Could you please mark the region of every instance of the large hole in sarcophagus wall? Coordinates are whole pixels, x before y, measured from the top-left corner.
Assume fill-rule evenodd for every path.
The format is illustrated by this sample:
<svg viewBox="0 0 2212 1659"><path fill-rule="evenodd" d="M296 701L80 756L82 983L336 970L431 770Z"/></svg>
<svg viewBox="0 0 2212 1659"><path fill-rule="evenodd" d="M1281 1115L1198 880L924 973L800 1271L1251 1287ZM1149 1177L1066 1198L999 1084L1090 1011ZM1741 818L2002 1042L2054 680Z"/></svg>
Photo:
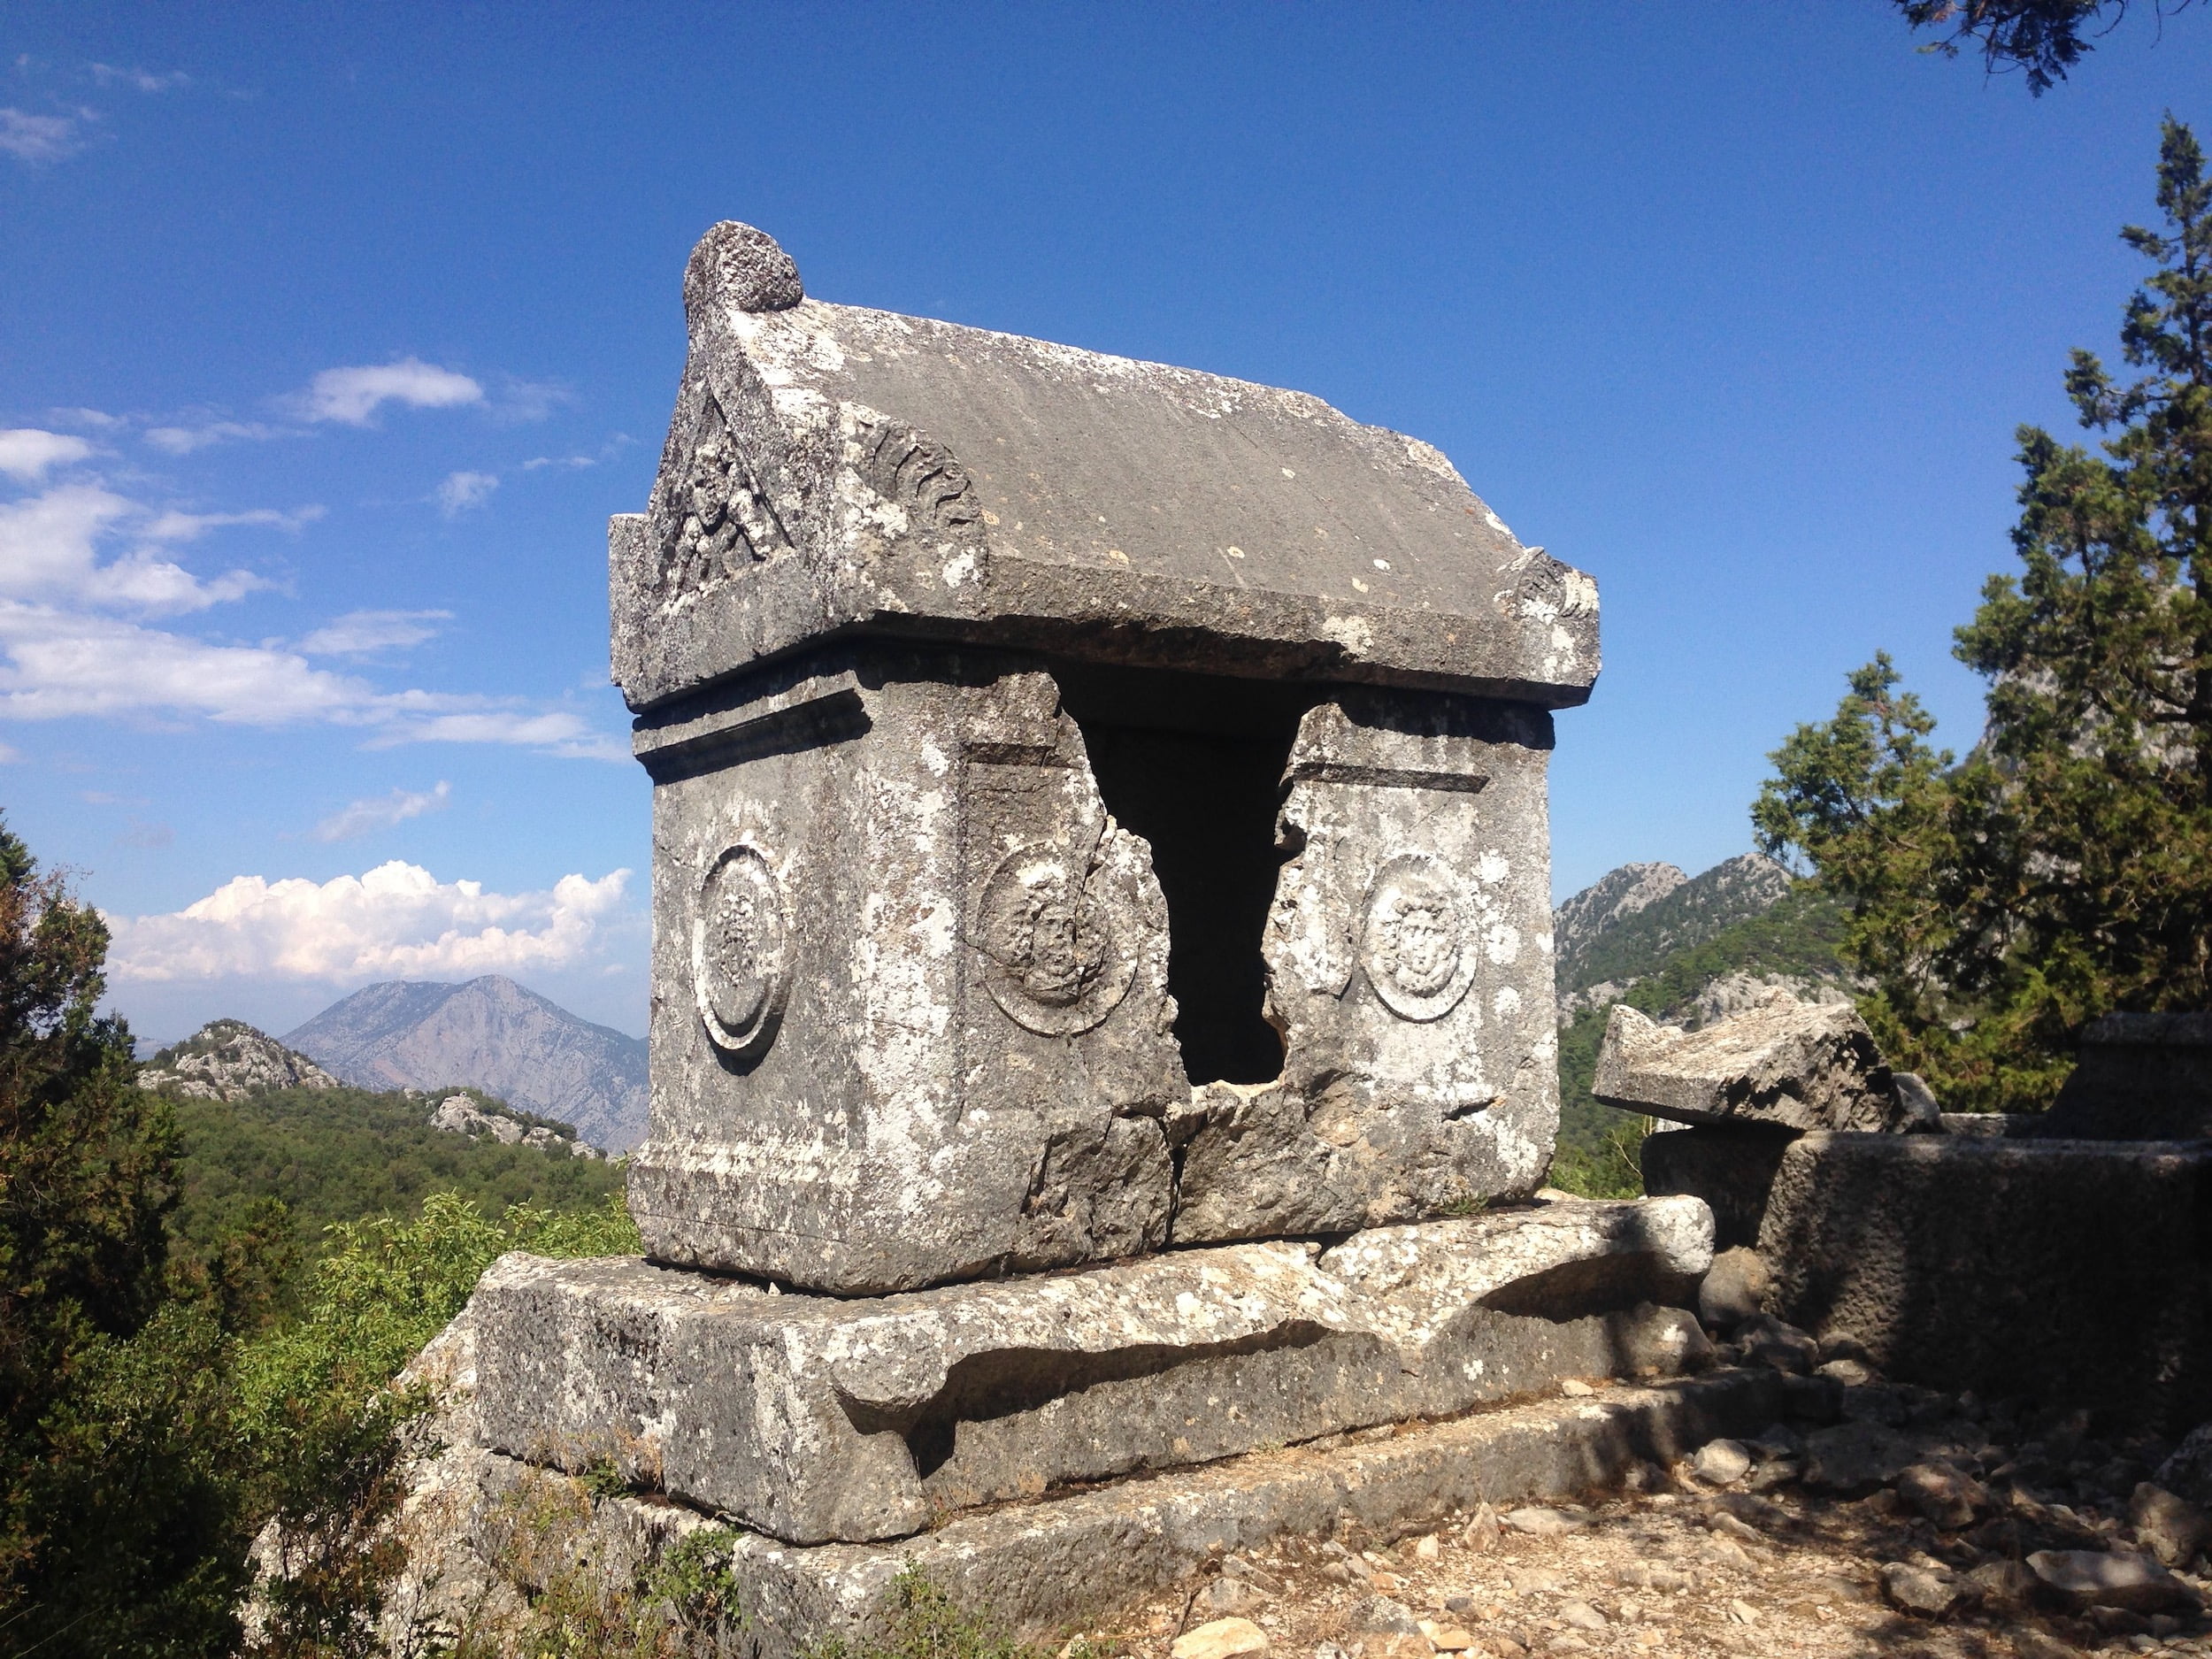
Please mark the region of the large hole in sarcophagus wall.
<svg viewBox="0 0 2212 1659"><path fill-rule="evenodd" d="M1290 749L1311 693L1279 684L1148 671L1056 666L1064 709L1080 727L1104 805L1122 826L1148 841L1170 918L1169 988L1179 1006L1175 1033L1191 1082L1265 1083L1280 1074L1284 1046L1263 1015L1265 985L1263 939L1282 857L1275 847L1275 826Z"/></svg>

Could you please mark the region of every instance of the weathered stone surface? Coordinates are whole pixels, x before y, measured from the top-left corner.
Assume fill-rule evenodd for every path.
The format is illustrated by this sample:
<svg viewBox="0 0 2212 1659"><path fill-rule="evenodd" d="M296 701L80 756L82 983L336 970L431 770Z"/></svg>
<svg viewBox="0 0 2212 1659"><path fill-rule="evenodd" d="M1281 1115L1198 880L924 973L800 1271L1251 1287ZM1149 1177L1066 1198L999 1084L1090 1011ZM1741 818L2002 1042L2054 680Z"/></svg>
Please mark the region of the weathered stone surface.
<svg viewBox="0 0 2212 1659"><path fill-rule="evenodd" d="M1710 1485L1724 1486L1733 1484L1749 1472L1753 1463L1752 1455L1742 1443L1729 1438L1710 1441L1698 1451L1693 1462L1693 1470L1698 1479Z"/></svg>
<svg viewBox="0 0 2212 1659"><path fill-rule="evenodd" d="M487 1274L472 1300L480 1434L494 1450L579 1472L610 1463L629 1479L789 1541L892 1539L921 1530L934 1515L1140 1470L1195 1463L1406 1417L1447 1415L1577 1376L1676 1371L1699 1357L1680 1331L1686 1316L1645 1299L1682 1289L1709 1259L1709 1222L1694 1200L1572 1202L1363 1233L1332 1248L1271 1243L1189 1250L1074 1274L953 1286L859 1302L784 1294L619 1258L568 1262L510 1255Z"/></svg>
<svg viewBox="0 0 2212 1659"><path fill-rule="evenodd" d="M1266 1633L1249 1620L1241 1617L1220 1619L1202 1624L1176 1639L1171 1648L1171 1659L1240 1659L1241 1655L1265 1654L1270 1647Z"/></svg>
<svg viewBox="0 0 2212 1659"><path fill-rule="evenodd" d="M1614 1482L1643 1462L1669 1463L1717 1434L1746 1432L1780 1409L1779 1381L1770 1374L1731 1372L1690 1382L1609 1390L1603 1401L1541 1402L1408 1431L1388 1440L1326 1450L1292 1448L952 1519L924 1534L890 1545L790 1546L752 1534L735 1540L733 1569L750 1621L750 1659L790 1659L830 1637L860 1641L884 1635L884 1591L910 1563L964 1607L991 1607L1032 1637L1054 1634L1181 1579L1226 1553L1249 1551L1286 1533L1326 1538L1340 1524L1386 1539L1434 1525L1455 1510L1580 1494ZM479 1586L493 1570L482 1553L496 1540L502 1513L549 1509L542 1494L579 1489L580 1481L457 1446L418 1483L444 1492L459 1523L424 1535L397 1601L434 1634L442 1587ZM621 1497L573 1507L584 1520L566 1558L592 1555L624 1573L709 1522L697 1510L653 1499Z"/></svg>
<svg viewBox="0 0 2212 1659"><path fill-rule="evenodd" d="M1685 1194L1703 1199L1715 1214L1717 1243L1723 1250L1755 1245L1773 1176L1794 1132L1770 1125L1746 1124L1673 1128L1646 1136L1639 1156L1646 1192L1652 1194Z"/></svg>
<svg viewBox="0 0 2212 1659"><path fill-rule="evenodd" d="M1264 936L1268 1021L1284 1034L1280 1081L1268 1088L1213 1083L1171 1118L1171 1135L1187 1135L1173 1231L1177 1243L1342 1231L1420 1219L1475 1198L1533 1192L1548 1167L1557 1124L1556 1029L1551 1014L1548 833L1544 772L1549 736L1522 712L1397 694L1347 692L1321 702L1303 717L1289 755L1277 842L1285 854Z"/></svg>
<svg viewBox="0 0 2212 1659"><path fill-rule="evenodd" d="M2143 1425L2193 1423L2212 1413L2212 1348L2206 1321L2208 1216L2212 1148L2153 1143L2033 1141L1939 1135L1808 1134L1786 1153L1770 1197L1759 1251L1775 1277L1768 1307L1822 1339L1847 1333L1882 1373L1895 1379L1999 1397L2031 1390L2040 1398L2072 1402Z"/></svg>
<svg viewBox="0 0 2212 1659"><path fill-rule="evenodd" d="M2185 1567L2212 1541L2212 1517L2196 1504L2154 1483L2139 1482L2131 1494L2127 1515L2139 1543L2164 1566Z"/></svg>
<svg viewBox="0 0 2212 1659"><path fill-rule="evenodd" d="M1901 1610L1928 1617L1939 1617L1958 1601L1960 1589L1956 1578L1949 1573L1934 1571L1904 1563L1889 1563L1880 1568L1880 1581L1886 1600Z"/></svg>
<svg viewBox="0 0 2212 1659"><path fill-rule="evenodd" d="M2026 1564L2047 1586L2082 1607L2113 1608L2144 1614L2196 1608L2197 1596L2187 1586L2148 1557L2119 1551L2043 1550L2027 1555Z"/></svg>
<svg viewBox="0 0 2212 1659"><path fill-rule="evenodd" d="M1601 1049L1592 1092L1602 1102L1625 1110L1694 1124L1763 1123L1798 1132L1820 1129L1878 1131L1902 1129L1909 1118L1865 1025L1849 1005L1804 1003L1779 990L1756 1008L1693 1032L1658 1025L1626 1003L1614 1007Z"/></svg>
<svg viewBox="0 0 2212 1659"><path fill-rule="evenodd" d="M1989 1505L1989 1494L1980 1482L1952 1465L1940 1462L1916 1463L1901 1471L1896 1486L1900 1498L1940 1530L1954 1531L1969 1525Z"/></svg>
<svg viewBox="0 0 2212 1659"><path fill-rule="evenodd" d="M1732 1330L1759 1315L1770 1278L1755 1249L1746 1245L1719 1250L1699 1290L1698 1310L1705 1323L1723 1331Z"/></svg>
<svg viewBox="0 0 2212 1659"><path fill-rule="evenodd" d="M2083 1031L2078 1062L2051 1109L2032 1130L2039 1138L2101 1140L2187 1141L2212 1138L2212 1013L2111 1014L2090 1022Z"/></svg>
<svg viewBox="0 0 2212 1659"><path fill-rule="evenodd" d="M653 1256L843 1293L869 1293L990 1272L1131 1255L1164 1242L1172 1191L1164 1114L1187 1093L1169 1024L1167 913L1143 843L1117 826L1102 803L1078 732L1048 675L1005 663L863 657L815 664L779 695L753 698L733 720L709 715L641 733L639 749L656 778L651 1135L632 1163L628 1201Z"/></svg>
<svg viewBox="0 0 2212 1659"><path fill-rule="evenodd" d="M718 702L641 723L636 747L656 780L651 1136L634 1159L629 1201L654 1257L850 1295L1140 1253L1174 1242L1349 1232L1533 1191L1548 1161L1558 1110L1548 945L1547 716L1430 694L1375 690L1166 699L1143 683L1004 657L855 648L727 687ZM1220 844L1232 778L1240 842Z"/></svg>
<svg viewBox="0 0 2212 1659"><path fill-rule="evenodd" d="M1922 1455L1917 1442L1891 1429L1874 1423L1849 1422L1817 1431L1806 1437L1805 1484L1816 1489L1855 1496L1893 1481Z"/></svg>
<svg viewBox="0 0 2212 1659"><path fill-rule="evenodd" d="M2156 1483L2163 1488L2200 1506L2212 1507L2212 1422L2203 1422L2190 1429L2155 1472Z"/></svg>
<svg viewBox="0 0 2212 1659"><path fill-rule="evenodd" d="M724 223L703 239L685 276L690 349L649 511L611 524L615 673L634 709L655 706L776 655L851 629L1040 649L1102 660L1248 675L1425 684L1552 707L1584 702L1597 669L1596 590L1588 578L1516 540L1436 450L1419 441L1354 422L1310 396L946 323L800 298L799 274L764 233Z"/></svg>

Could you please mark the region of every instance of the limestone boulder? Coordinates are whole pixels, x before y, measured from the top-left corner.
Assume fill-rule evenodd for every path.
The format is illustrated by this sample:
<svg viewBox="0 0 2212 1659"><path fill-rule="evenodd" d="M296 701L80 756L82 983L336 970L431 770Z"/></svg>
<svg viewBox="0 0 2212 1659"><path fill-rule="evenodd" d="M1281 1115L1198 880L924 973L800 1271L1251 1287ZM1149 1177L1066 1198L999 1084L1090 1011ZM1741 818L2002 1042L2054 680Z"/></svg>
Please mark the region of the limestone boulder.
<svg viewBox="0 0 2212 1659"><path fill-rule="evenodd" d="M1790 1130L1900 1131L1914 1120L1862 1018L1847 1004L1809 1004L1778 990L1755 1008L1694 1032L1660 1025L1624 1003L1613 1009L1601 1050L1592 1092L1602 1102L1631 1111L1697 1125L1766 1124Z"/></svg>

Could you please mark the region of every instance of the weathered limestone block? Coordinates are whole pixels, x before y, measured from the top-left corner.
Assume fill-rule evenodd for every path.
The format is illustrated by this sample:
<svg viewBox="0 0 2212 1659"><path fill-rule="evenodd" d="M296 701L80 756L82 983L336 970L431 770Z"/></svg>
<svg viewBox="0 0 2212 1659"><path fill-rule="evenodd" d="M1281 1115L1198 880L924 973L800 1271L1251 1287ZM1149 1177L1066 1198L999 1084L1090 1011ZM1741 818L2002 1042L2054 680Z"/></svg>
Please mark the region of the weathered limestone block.
<svg viewBox="0 0 2212 1659"><path fill-rule="evenodd" d="M2089 1023L2083 1032L2078 1064L2034 1134L2068 1139L2182 1141L2212 1139L2212 1013L2122 1014L2108 1015Z"/></svg>
<svg viewBox="0 0 2212 1659"><path fill-rule="evenodd" d="M1586 576L1517 541L1431 445L1352 421L1311 396L947 323L810 300L789 258L761 231L725 222L701 240L684 278L689 354L649 511L611 524L615 674L634 710L656 707L791 649L851 629L1045 650L1097 660L1266 677L1425 684L1555 708L1585 702L1598 666L1595 587Z"/></svg>
<svg viewBox="0 0 2212 1659"><path fill-rule="evenodd" d="M1166 914L1141 841L1118 829L1102 807L1078 732L1048 676L1002 662L859 653L719 718L711 710L640 732L640 751L656 777L650 1136L632 1162L628 1200L653 1256L851 1294L1136 1253L1164 1241L1171 1194L1164 1113L1187 1093L1168 1025Z"/></svg>
<svg viewBox="0 0 2212 1659"><path fill-rule="evenodd" d="M2194 1144L2015 1141L1992 1137L1815 1133L1800 1138L1784 1155L1769 1196L1758 1250L1773 1275L1769 1310L1820 1337L1853 1336L1881 1371L1903 1381L2088 1406L2131 1425L2185 1426L2212 1415L2212 1335L2207 1324L2208 1240L2212 1240L2212 1150Z"/></svg>
<svg viewBox="0 0 2212 1659"><path fill-rule="evenodd" d="M790 1294L623 1258L573 1263L511 1255L488 1273L469 1306L475 1341L477 1433L491 1450L579 1472L610 1463L627 1479L787 1541L871 1540L912 1534L941 1513L1142 1470L1201 1462L1409 1417L1446 1415L1548 1386L1562 1376L1680 1371L1701 1350L1694 1320L1654 1299L1683 1297L1711 1260L1710 1217L1694 1199L1561 1203L1363 1233L1332 1249L1277 1242L1186 1250L1078 1273L965 1285L860 1301Z"/></svg>
<svg viewBox="0 0 2212 1659"><path fill-rule="evenodd" d="M1779 990L1760 1007L1691 1032L1659 1025L1624 1003L1612 1010L1600 1054L1592 1092L1606 1104L1693 1124L1762 1122L1793 1130L1900 1131L1918 1120L1909 1104L1900 1100L1870 1032L1848 1004L1807 1004Z"/></svg>
<svg viewBox="0 0 2212 1659"><path fill-rule="evenodd" d="M1286 1044L1279 1082L1260 1089L1217 1084L1197 1093L1171 1133L1187 1135L1172 1236L1179 1242L1354 1230L1432 1216L1468 1200L1529 1194L1542 1181L1557 1127L1556 1034L1552 1003L1546 783L1550 721L1539 711L1430 695L1347 692L1324 699L1304 716L1291 751L1278 833L1284 862L1265 939L1268 1016Z"/></svg>
<svg viewBox="0 0 2212 1659"><path fill-rule="evenodd" d="M1431 1527L1486 1502L1500 1508L1586 1494L1617 1482L1640 1462L1672 1463L1720 1435L1749 1436L1786 1413L1781 1377L1764 1369L1609 1390L1595 1400L1545 1400L1414 1429L1368 1443L1258 1451L1217 1463L949 1519L928 1532L894 1543L795 1546L749 1532L733 1539L732 1566L749 1621L746 1651L756 1659L795 1659L836 1638L856 1645L886 1639L886 1593L899 1572L916 1566L961 1606L990 1609L1034 1640L1123 1609L1228 1554L1256 1550L1286 1535L1327 1537L1347 1525L1380 1541ZM454 1636L480 1621L485 1586L514 1571L518 1516L537 1523L536 1555L595 1562L613 1582L632 1583L664 1549L711 1521L695 1509L648 1496L593 1500L573 1478L465 1448L453 1448L421 1481L453 1496L463 1524L425 1532L393 1603L412 1617L414 1632ZM547 1515L568 1517L567 1526L545 1527Z"/></svg>
<svg viewBox="0 0 2212 1659"><path fill-rule="evenodd" d="M1651 1195L1687 1194L1703 1201L1713 1212L1717 1249L1756 1245L1773 1178L1794 1135L1791 1131L1763 1124L1746 1123L1674 1128L1646 1136L1640 1146L1640 1161L1645 1191Z"/></svg>

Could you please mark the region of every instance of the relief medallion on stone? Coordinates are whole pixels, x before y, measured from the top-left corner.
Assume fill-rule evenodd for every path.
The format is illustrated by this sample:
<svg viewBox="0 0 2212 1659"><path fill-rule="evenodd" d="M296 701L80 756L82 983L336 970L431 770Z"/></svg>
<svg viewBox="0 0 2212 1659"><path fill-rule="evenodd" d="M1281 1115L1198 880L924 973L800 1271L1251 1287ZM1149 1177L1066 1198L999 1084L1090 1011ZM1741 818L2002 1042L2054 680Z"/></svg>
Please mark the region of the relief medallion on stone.
<svg viewBox="0 0 2212 1659"><path fill-rule="evenodd" d="M984 963L984 979L993 998L1009 1018L1030 1031L1048 1035L1072 1035L1094 1028L1118 1005L1131 985L1136 962L1110 906L1092 890L1087 864L1053 842L1036 840L1009 853L986 881L977 907L972 940Z"/></svg>
<svg viewBox="0 0 2212 1659"><path fill-rule="evenodd" d="M1442 1018L1463 998L1475 976L1476 964L1457 883L1442 862L1426 854L1406 854L1389 860L1379 872L1370 891L1360 950L1361 965L1380 1000L1394 1013L1408 1020L1425 1022Z"/></svg>
<svg viewBox="0 0 2212 1659"><path fill-rule="evenodd" d="M701 887L694 926L693 972L697 1002L704 1026L718 1047L733 1056L747 1056L767 1048L783 1009L789 978L790 932L779 881L766 857L756 847L742 843L727 848L710 864Z"/></svg>

